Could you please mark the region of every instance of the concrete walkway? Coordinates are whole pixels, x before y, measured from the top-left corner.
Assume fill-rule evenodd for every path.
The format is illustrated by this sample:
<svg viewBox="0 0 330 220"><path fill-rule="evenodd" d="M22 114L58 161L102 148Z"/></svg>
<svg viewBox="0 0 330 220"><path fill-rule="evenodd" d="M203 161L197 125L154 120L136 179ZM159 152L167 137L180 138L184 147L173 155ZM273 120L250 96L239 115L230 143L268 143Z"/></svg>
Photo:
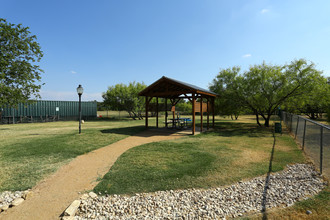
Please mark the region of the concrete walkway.
<svg viewBox="0 0 330 220"><path fill-rule="evenodd" d="M0 219L4 219L23 220L23 219L34 220L40 219L44 220L51 219L59 219L59 217L62 213L71 203L71 202L80 197L80 193L86 191L91 190L96 186L98 177L103 177L109 170L119 156L127 150L136 146L148 143L179 138L186 135L185 133L175 133L170 131L158 130L149 130L119 141L110 145L91 152L87 154L79 156L68 164L63 166L54 174L42 181L35 187L32 190L32 195L20 205L10 209L5 212L0 214Z"/></svg>

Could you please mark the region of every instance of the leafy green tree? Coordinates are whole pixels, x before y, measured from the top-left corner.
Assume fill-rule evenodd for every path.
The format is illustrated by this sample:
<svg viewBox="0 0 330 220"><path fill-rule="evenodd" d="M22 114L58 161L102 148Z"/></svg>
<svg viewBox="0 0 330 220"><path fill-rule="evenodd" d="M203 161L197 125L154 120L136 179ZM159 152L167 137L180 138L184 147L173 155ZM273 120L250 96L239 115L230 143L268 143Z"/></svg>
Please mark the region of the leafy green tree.
<svg viewBox="0 0 330 220"><path fill-rule="evenodd" d="M227 73L230 80L226 80L226 88L232 88L232 90L235 95L231 96L240 101L238 102L247 107L255 113L258 125L262 125L259 122L259 115L265 120L265 126L269 127L270 118L278 108L282 104L289 99L293 99L310 93L316 85L315 82L319 82L322 77L320 71L316 70L313 63L307 63L306 60L301 59L292 61L290 64L283 66L262 64L251 66L248 71L241 75L235 72L233 67L231 72ZM222 74L221 72L219 78L223 78ZM217 93L221 95L221 91ZM220 84L219 88L221 88L221 82Z"/></svg>
<svg viewBox="0 0 330 220"><path fill-rule="evenodd" d="M186 101L182 99L182 100L179 101L176 105L176 111L181 112L179 113L184 115L187 114L191 114L192 110L192 104L188 101Z"/></svg>
<svg viewBox="0 0 330 220"><path fill-rule="evenodd" d="M138 96L138 93L143 90L147 86L143 83L130 82L129 85L121 84L117 84L114 86L110 86L107 91L103 94L104 104L108 106L110 110L127 111L132 118L135 119L137 118L142 119L142 113L144 109L145 101L144 97Z"/></svg>
<svg viewBox="0 0 330 220"><path fill-rule="evenodd" d="M324 77L318 77L313 82L313 87L309 93L306 93L298 97L288 99L285 103L285 107L288 111L296 113L301 113L307 115L311 119L316 119L323 116L321 115L326 112L330 104L330 86L327 82L327 79Z"/></svg>
<svg viewBox="0 0 330 220"><path fill-rule="evenodd" d="M315 82L318 82L322 76L320 71L316 70L313 63L309 63L303 59L293 61L289 64L284 66L268 65L264 63L261 65L257 65L250 67L249 71L245 73L242 79L242 92L248 106L254 111L261 115L265 122L265 126L268 127L271 115L273 115L280 105L284 103L286 100L300 97L311 92L315 86Z"/></svg>
<svg viewBox="0 0 330 220"><path fill-rule="evenodd" d="M215 106L216 114L223 115L230 115L233 120L233 116L237 120L239 116L246 108L246 104L243 101L241 95L237 93L238 87L237 81L237 77L240 71L240 67L234 67L230 68L221 70L212 83L210 87L210 90L220 95L220 96L216 98L215 102Z"/></svg>
<svg viewBox="0 0 330 220"><path fill-rule="evenodd" d="M31 34L28 27L24 27L20 24L17 25L9 23L4 19L0 18L0 106L4 106L6 105L14 107L19 103L23 103L28 101L33 96L40 99L39 91L41 87L41 85L37 83L41 81L41 73L44 71L35 63L39 62L43 55L39 44L36 40L36 36Z"/></svg>

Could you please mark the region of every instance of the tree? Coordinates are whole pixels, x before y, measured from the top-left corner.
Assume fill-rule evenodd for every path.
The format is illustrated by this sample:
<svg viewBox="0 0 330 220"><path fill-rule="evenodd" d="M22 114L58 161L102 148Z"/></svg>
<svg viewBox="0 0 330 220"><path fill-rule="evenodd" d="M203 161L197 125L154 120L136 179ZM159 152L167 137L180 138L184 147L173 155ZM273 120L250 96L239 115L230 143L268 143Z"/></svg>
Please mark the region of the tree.
<svg viewBox="0 0 330 220"><path fill-rule="evenodd" d="M284 105L286 110L296 113L301 113L307 115L311 119L315 120L319 117L322 117L322 113L325 113L330 103L330 86L327 82L326 78L321 76L313 81L313 87L309 93L306 93L298 97L288 99Z"/></svg>
<svg viewBox="0 0 330 220"><path fill-rule="evenodd" d="M286 100L300 97L311 92L315 86L315 82L318 82L321 77L321 72L315 69L314 63L308 63L303 59L292 61L290 64L282 66L268 65L265 64L252 66L247 73L245 73L242 82L243 92L247 105L258 114L265 120L265 126L269 127L270 116L273 115L280 105L284 103Z"/></svg>
<svg viewBox="0 0 330 220"><path fill-rule="evenodd" d="M36 40L36 36L31 34L28 27L24 27L20 24L17 25L9 23L4 19L0 19L0 106L8 105L14 107L19 103L23 103L28 101L33 96L40 99L39 91L41 87L41 85L37 83L41 80L41 74L44 71L37 65L35 63L40 61L43 55L39 44Z"/></svg>
<svg viewBox="0 0 330 220"><path fill-rule="evenodd" d="M301 59L292 61L290 64L282 66L264 64L251 66L248 71L241 75L235 74L231 79L226 86L232 88L236 98L244 105L252 110L255 114L258 125L262 125L259 122L259 114L265 121L265 126L269 127L270 118L277 110L279 106L283 104L286 100L295 98L311 92L315 86L315 82L318 82L321 77L321 72L315 69L314 63L307 63L307 61Z"/></svg>
<svg viewBox="0 0 330 220"><path fill-rule="evenodd" d="M127 111L129 113L130 117L133 117L133 120L137 118L142 119L142 115L141 114L144 108L144 106L145 102L144 97L138 96L138 93L143 90L147 86L143 83L130 82L129 85L121 84L117 84L114 86L110 86L106 92L102 95L104 100L104 104L108 106L111 110L123 111Z"/></svg>
<svg viewBox="0 0 330 220"><path fill-rule="evenodd" d="M239 115L243 112L246 107L245 103L242 101L242 97L236 92L238 88L237 89L238 84L237 83L236 78L239 74L240 70L240 67L234 67L226 69L222 69L213 81L210 87L210 90L220 95L220 96L216 98L215 103L216 114L223 115L230 115L233 120L233 116L237 120Z"/></svg>

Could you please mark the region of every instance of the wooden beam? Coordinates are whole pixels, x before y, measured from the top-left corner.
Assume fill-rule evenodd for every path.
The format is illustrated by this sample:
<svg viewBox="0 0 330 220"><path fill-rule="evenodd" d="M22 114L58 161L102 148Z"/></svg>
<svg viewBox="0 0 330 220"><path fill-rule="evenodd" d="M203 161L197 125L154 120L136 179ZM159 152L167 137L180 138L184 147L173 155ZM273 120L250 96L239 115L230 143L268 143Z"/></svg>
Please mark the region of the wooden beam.
<svg viewBox="0 0 330 220"><path fill-rule="evenodd" d="M145 118L146 116L145 122L145 126L147 130L148 128L148 111L149 103L147 95L145 98L146 99L145 102L146 103L145 107L146 113Z"/></svg>
<svg viewBox="0 0 330 220"><path fill-rule="evenodd" d="M187 93L191 93L188 91L189 92L181 91L171 91L167 92L151 92L145 95L152 95L154 97L162 97L177 96L182 95Z"/></svg>
<svg viewBox="0 0 330 220"><path fill-rule="evenodd" d="M178 99L174 102L174 106L181 100L179 99ZM175 99L174 98L174 100L175 100Z"/></svg>
<svg viewBox="0 0 330 220"><path fill-rule="evenodd" d="M196 98L195 100L195 95L193 92L192 97L192 120L193 118L192 123L192 133L194 136L195 132L195 128L196 130L195 125L195 106Z"/></svg>
<svg viewBox="0 0 330 220"><path fill-rule="evenodd" d="M184 96L185 97L178 97L181 98L187 98L192 104L192 97L188 97L185 93Z"/></svg>
<svg viewBox="0 0 330 220"><path fill-rule="evenodd" d="M207 97L207 130L209 130L209 100Z"/></svg>
<svg viewBox="0 0 330 220"><path fill-rule="evenodd" d="M212 97L216 97L216 95L214 94L209 93L201 91L197 91L198 94L201 94Z"/></svg>
<svg viewBox="0 0 330 220"><path fill-rule="evenodd" d="M168 127L167 120L167 114L168 116L167 108L167 98L165 98L165 125L166 129Z"/></svg>
<svg viewBox="0 0 330 220"><path fill-rule="evenodd" d="M203 132L203 99L201 96L200 101L200 113L201 117L200 126L200 132Z"/></svg>
<svg viewBox="0 0 330 220"><path fill-rule="evenodd" d="M215 98L212 98L212 126L214 130L215 127Z"/></svg>
<svg viewBox="0 0 330 220"><path fill-rule="evenodd" d="M173 115L172 126L173 129L175 125L175 107L173 112L172 110Z"/></svg>
<svg viewBox="0 0 330 220"><path fill-rule="evenodd" d="M158 100L158 96L156 99L156 128L158 128L159 127L158 122L158 103L159 105Z"/></svg>

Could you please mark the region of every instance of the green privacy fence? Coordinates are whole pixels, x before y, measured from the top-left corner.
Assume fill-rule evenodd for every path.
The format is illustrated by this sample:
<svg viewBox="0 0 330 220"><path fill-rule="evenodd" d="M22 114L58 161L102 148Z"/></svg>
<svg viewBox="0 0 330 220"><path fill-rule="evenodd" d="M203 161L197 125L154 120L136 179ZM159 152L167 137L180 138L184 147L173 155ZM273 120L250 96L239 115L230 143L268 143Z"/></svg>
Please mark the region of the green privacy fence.
<svg viewBox="0 0 330 220"><path fill-rule="evenodd" d="M1 122L4 123L29 122L38 122L64 120L74 120L78 119L79 115L79 101L50 101L38 100L28 104L20 103L17 108L13 108L6 106L1 108L2 112L1 117ZM82 108L82 118L86 120L87 119L95 118L97 115L97 102L93 101L94 102L81 102Z"/></svg>

